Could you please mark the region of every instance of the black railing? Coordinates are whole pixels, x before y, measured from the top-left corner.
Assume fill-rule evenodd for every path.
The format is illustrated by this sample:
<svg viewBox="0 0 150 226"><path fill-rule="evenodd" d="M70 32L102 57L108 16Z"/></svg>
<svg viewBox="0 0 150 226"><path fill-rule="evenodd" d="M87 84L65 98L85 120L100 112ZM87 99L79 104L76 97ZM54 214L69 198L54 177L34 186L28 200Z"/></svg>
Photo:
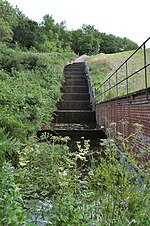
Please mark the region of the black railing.
<svg viewBox="0 0 150 226"><path fill-rule="evenodd" d="M129 98L130 94L136 91L143 90L145 90L145 101L149 101L150 99L148 93L148 89L150 86L150 50L146 49L146 46L149 41L150 44L150 37L136 50L112 73L97 90L96 93L96 103L100 103L101 102L106 101L126 95L129 100ZM135 65L134 59L133 59L135 55L138 55L139 51L142 51L143 61L142 66L138 66L138 68L134 69L133 68L131 72L131 67L129 67L129 64L134 62ZM139 80L139 85L134 90L133 85L134 87L133 82L138 82L135 80ZM118 76L120 72L121 76ZM141 57L141 52L140 55ZM129 87L130 84L130 89Z"/></svg>

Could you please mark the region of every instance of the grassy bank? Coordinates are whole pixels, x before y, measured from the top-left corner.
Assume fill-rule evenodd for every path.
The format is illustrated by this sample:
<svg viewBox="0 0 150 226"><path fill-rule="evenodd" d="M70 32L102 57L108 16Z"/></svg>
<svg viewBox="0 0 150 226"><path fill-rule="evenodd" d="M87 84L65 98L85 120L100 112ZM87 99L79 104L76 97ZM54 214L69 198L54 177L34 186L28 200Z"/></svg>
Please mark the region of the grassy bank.
<svg viewBox="0 0 150 226"><path fill-rule="evenodd" d="M126 60L134 51L125 51L127 52L122 52L114 54L101 54L94 56L88 58L88 63L90 68L93 81L94 84L98 95L103 91L103 88L99 89L100 85ZM144 70L142 70L135 75L131 78L128 79L129 93L137 91L145 88L145 85ZM144 66L143 53L143 49L141 49L129 60L128 65L128 75L132 74L140 68ZM126 65L122 66L118 72L118 82L125 78L126 76ZM126 94L126 82L122 82L118 87L118 95L121 96ZM116 97L116 91L114 87L109 93L106 97L106 99ZM148 83L148 87L150 87L150 67L147 68ZM149 63L150 61L150 49L147 49L146 53L147 57L147 63ZM112 87L116 82L116 78L115 75L111 78L110 83ZM108 87L108 83L106 87L107 89Z"/></svg>

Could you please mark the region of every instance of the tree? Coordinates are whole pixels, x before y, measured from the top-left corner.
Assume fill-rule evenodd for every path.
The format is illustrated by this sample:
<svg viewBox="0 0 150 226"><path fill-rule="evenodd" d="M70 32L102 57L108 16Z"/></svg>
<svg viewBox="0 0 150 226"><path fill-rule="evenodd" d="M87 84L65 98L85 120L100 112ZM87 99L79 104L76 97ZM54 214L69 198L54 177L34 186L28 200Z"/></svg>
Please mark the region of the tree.
<svg viewBox="0 0 150 226"><path fill-rule="evenodd" d="M70 32L71 36L71 47L73 51L77 54L81 54L80 55L83 53L82 46L81 46L83 42L83 39L84 35L81 29L77 29L79 30L72 31Z"/></svg>
<svg viewBox="0 0 150 226"><path fill-rule="evenodd" d="M133 41L128 39L124 37L122 40L123 46L122 47L122 51L134 50L138 48L138 47L137 43L133 42Z"/></svg>
<svg viewBox="0 0 150 226"><path fill-rule="evenodd" d="M38 45L38 43L43 41L42 34L40 30L40 28L37 22L31 20L27 18L23 18L23 19L19 21L18 25L14 27L14 34L13 41L19 43L22 47L26 47L28 49L32 47L35 47L35 49Z"/></svg>
<svg viewBox="0 0 150 226"><path fill-rule="evenodd" d="M13 32L8 22L6 21L2 21L4 20L0 18L0 42L10 42L12 40L13 36Z"/></svg>
<svg viewBox="0 0 150 226"><path fill-rule="evenodd" d="M10 26L11 27L13 27L16 23L17 25L17 17L15 9L13 9L13 7L9 4L10 3L4 0L0 0L0 17L3 21L7 22Z"/></svg>
<svg viewBox="0 0 150 226"><path fill-rule="evenodd" d="M56 23L52 16L48 14L44 16L41 24L29 19L17 8L14 9L6 0L0 0L0 42L6 42L10 44L18 43L22 47L29 49L33 47L40 51L59 51L71 48L74 52L81 55L85 53L90 55L93 54L98 54L100 51L106 53L115 53L117 52L136 49L138 46L136 43L126 38L117 37L111 34L106 34L100 32L92 25L83 24L81 28L73 31L68 31L66 25L65 20L60 23Z"/></svg>
<svg viewBox="0 0 150 226"><path fill-rule="evenodd" d="M43 33L44 37L45 35L46 41L46 43L44 43L43 44L44 47L47 42L48 45L46 46L51 46L56 47L57 50L62 49L68 49L66 48L70 47L70 34L67 30L65 21L63 21L59 24L60 23L55 23L55 21L52 16L51 16L48 14L43 17L43 22L42 20L41 26Z"/></svg>
<svg viewBox="0 0 150 226"><path fill-rule="evenodd" d="M44 16L43 19L42 24L41 22L41 27L43 31L43 33L48 37L46 38L50 41L55 40L57 40L57 38L58 38L56 34L59 32L57 31L56 30L55 21L52 16L51 16L48 14Z"/></svg>
<svg viewBox="0 0 150 226"><path fill-rule="evenodd" d="M102 40L101 43L101 52L103 52L107 54L110 53L114 53L118 52L117 49L118 46L116 40L115 36L111 34L108 35L104 33L101 33Z"/></svg>
<svg viewBox="0 0 150 226"><path fill-rule="evenodd" d="M4 0L0 0L0 41L2 42L6 42L8 43L12 41L13 37L13 29L12 31L13 26L17 24L17 16L15 11L8 2Z"/></svg>
<svg viewBox="0 0 150 226"><path fill-rule="evenodd" d="M59 42L60 46L62 49L66 49L70 48L71 42L71 34L68 30L67 32L67 29L65 21L62 21L59 25L58 23L59 29Z"/></svg>
<svg viewBox="0 0 150 226"><path fill-rule="evenodd" d="M90 54L88 55L99 53L100 49L100 43L101 41L98 34L99 34L97 30L93 28L95 27L94 26L88 25L83 25L82 28L75 31L72 31L71 34L72 39L71 43L71 47L75 53L83 54Z"/></svg>
<svg viewBox="0 0 150 226"><path fill-rule="evenodd" d="M94 28L94 25L90 25L84 24L82 26L82 32L85 34L90 34L94 35L95 34L100 32L98 30Z"/></svg>

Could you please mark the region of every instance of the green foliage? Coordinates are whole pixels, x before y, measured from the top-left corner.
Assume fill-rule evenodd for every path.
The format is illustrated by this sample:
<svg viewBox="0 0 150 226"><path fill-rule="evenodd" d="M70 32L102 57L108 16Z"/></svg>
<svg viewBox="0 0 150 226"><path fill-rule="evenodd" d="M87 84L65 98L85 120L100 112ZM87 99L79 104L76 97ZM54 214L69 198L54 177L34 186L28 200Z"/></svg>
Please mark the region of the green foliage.
<svg viewBox="0 0 150 226"><path fill-rule="evenodd" d="M21 47L27 47L25 48L29 49L34 46L36 48L38 48L38 45L44 41L43 37L42 36L42 32L41 34L40 28L37 22L30 20L27 18L23 18L21 21L20 19L18 25L14 27L13 32L14 32L13 41L18 43Z"/></svg>
<svg viewBox="0 0 150 226"><path fill-rule="evenodd" d="M74 53L79 53L80 55L85 53L90 55L100 53L98 52L109 53L113 53L130 50L139 48L138 47L138 45L134 42L126 38L123 38L117 37L111 34L108 35L104 33L102 33L95 29L94 26L84 24L81 29L76 30L71 32L72 41L71 42L71 48L76 52Z"/></svg>
<svg viewBox="0 0 150 226"><path fill-rule="evenodd" d="M54 32L57 28L56 29L55 21L52 16L48 15L45 15L43 18L42 25L41 23L42 27L42 29L46 32L44 32L48 39L49 40L55 40L53 39L57 38L57 34L58 33Z"/></svg>
<svg viewBox="0 0 150 226"><path fill-rule="evenodd" d="M8 22L4 21L2 21L4 20L0 18L0 42L6 42L6 43L11 41L13 37L13 33L11 27L10 27Z"/></svg>
<svg viewBox="0 0 150 226"><path fill-rule="evenodd" d="M66 62L72 55L72 53L63 53L43 54L28 52L23 52L11 49L8 49L4 44L0 46L1 51L0 58L0 123L0 127L3 128L2 133L3 134L1 138L2 143L0 147L1 154L0 155L2 160L8 155L8 157L14 159L13 163L17 165L18 151L15 147L15 142L21 143L19 149L30 137L36 133L36 131L42 127L50 127L53 118L53 114L56 109L56 103L61 96L60 88L63 77L63 69ZM16 157L14 156L16 152Z"/></svg>
<svg viewBox="0 0 150 226"><path fill-rule="evenodd" d="M137 169L137 162L128 151L128 141L124 139L122 134L118 134L117 139L121 141L122 145L122 153L118 152L114 140L109 139L102 145L103 149L94 151L89 149L89 141L84 140L77 143L78 151L70 153L66 145L60 144L68 141L61 138L52 137L52 143L36 144L34 143L24 149L21 155L20 162L20 166L16 172L16 181L22 189L21 190L25 198L33 198L27 213L30 220L36 211L36 220L41 216L53 225L100 225L117 225L119 226L131 224L149 226L149 178L149 170L145 171L141 164ZM41 208L37 213L37 199L43 199L47 200L46 206ZM34 224L37 221L33 220Z"/></svg>
<svg viewBox="0 0 150 226"><path fill-rule="evenodd" d="M25 217L23 213L23 201L18 187L16 186L14 178L14 167L7 163L3 163L3 165L0 164L0 209L0 219L1 225L5 225L7 226L11 225L14 226L24 225L24 219Z"/></svg>
<svg viewBox="0 0 150 226"><path fill-rule="evenodd" d="M125 51L132 50L136 50L138 47L138 45L134 42L126 38L123 38L117 37L111 34L108 35L104 33L101 33L101 52L105 53L106 54L115 53Z"/></svg>
<svg viewBox="0 0 150 226"><path fill-rule="evenodd" d="M71 47L74 51L74 52L78 54L79 53L80 55L85 54L85 53L90 55L93 54L99 53L100 49L101 49L100 45L101 41L100 32L93 27L95 26L85 25L85 23L82 27L82 29L79 29L71 32Z"/></svg>
<svg viewBox="0 0 150 226"><path fill-rule="evenodd" d="M8 1L4 0L0 0L0 17L3 21L7 22L10 26L11 27L13 27L16 23L17 25L17 17L15 9L13 9L13 8Z"/></svg>
<svg viewBox="0 0 150 226"><path fill-rule="evenodd" d="M13 38L13 26L17 25L17 19L18 21L15 9L13 9L9 2L4 0L0 0L0 42L11 43Z"/></svg>
<svg viewBox="0 0 150 226"><path fill-rule="evenodd" d="M1 176L1 189L0 193L2 198L4 192L7 196L7 190L13 190L6 200L2 199L4 212L0 212L5 223L8 218L11 226L14 219L20 225L26 216L26 222L30 221L32 225L39 223L42 218L47 224L58 225L102 225L117 225L119 226L131 224L149 226L149 169L145 171L141 164L137 169L137 162L128 151L128 140L123 138L123 135L119 133L117 137L118 141L122 144L120 147L123 152L119 153L113 139L108 139L102 144L102 150L90 150L90 142L83 139L81 142L77 142L78 150L71 153L66 145L69 138L52 137L50 142L44 143L38 143L33 140L28 143L19 154L19 166L13 172L8 164L3 164ZM26 208L22 210L22 198L23 196ZM17 216L11 215L11 210L13 210ZM20 188L20 192L15 190L16 186ZM7 205L10 211L8 216ZM139 133L133 135L135 138ZM39 208L39 202L41 203Z"/></svg>
<svg viewBox="0 0 150 226"><path fill-rule="evenodd" d="M133 223L136 225L142 225L140 224L149 225L149 216L148 218L149 208L148 204L149 200L149 183L148 174L144 174L142 170L136 171L135 168L136 163L132 156L128 155L128 159L126 158L127 154L125 153L119 157L113 140L107 140L105 144L105 149L103 155L98 154L99 156L99 161L95 160L94 156L91 155L91 165L90 169L85 163L84 168L85 172L88 172L84 178L80 177L83 168L70 167L71 165L73 166L78 156L83 162L87 160L82 157L87 157L89 152L88 143L85 143L86 147L82 148L79 144L79 154L75 153L75 159L71 158L69 169L66 169L63 179L66 181L65 185L57 194L54 206L54 212L51 212L55 215L50 220L54 219L55 225L93 225L91 224L100 225L125 225ZM140 179L144 177L144 181L140 183Z"/></svg>
<svg viewBox="0 0 150 226"><path fill-rule="evenodd" d="M16 173L16 178L17 182L21 188L23 195L25 199L30 198L40 199L44 199L45 197L49 197L54 193L56 193L60 186L60 177L59 173L62 169L65 161L66 155L68 152L68 147L64 145L60 144L62 143L56 145L54 142L58 141L57 137L52 139L56 140L52 142L52 144L48 143L40 144L33 141L33 143L30 142L27 147L26 146L20 154L20 160L18 169Z"/></svg>
<svg viewBox="0 0 150 226"><path fill-rule="evenodd" d="M52 16L48 14L43 17L43 21L39 24L36 22L31 20L21 13L18 8L13 9L7 1L1 0L0 5L0 21L0 28L1 40L6 42L10 45L14 47L18 45L23 49L29 49L34 47L37 50L42 52L63 51L70 48L77 54L86 54L90 55L92 54L96 54L100 52L109 53L113 53L128 50L135 49L138 47L136 43L126 38L117 37L111 34L106 34L100 32L91 25L83 24L82 28L72 31L68 31L66 25L64 21L60 23L56 23ZM13 37L13 42L11 41Z"/></svg>
<svg viewBox="0 0 150 226"><path fill-rule="evenodd" d="M49 41L45 39L44 43L39 44L38 46L38 50L42 52L56 52L57 50L56 42L54 41Z"/></svg>
<svg viewBox="0 0 150 226"><path fill-rule="evenodd" d="M90 174L89 185L97 194L99 198L99 202L101 205L99 206L102 217L102 225L112 224L121 225L126 225L133 222L137 225L141 225L141 223L147 225L149 224L148 214L149 208L147 205L149 201L149 192L147 189L149 186L148 174L144 174L140 168L137 172L135 159L123 150L123 154L119 157L115 144L113 140L108 140L105 144L106 146L104 158L101 158L98 166L95 170L91 170ZM144 181L141 180L144 176ZM122 137L122 141L124 140Z"/></svg>
<svg viewBox="0 0 150 226"><path fill-rule="evenodd" d="M45 126L50 127L53 118L53 114L56 109L56 103L61 96L60 90L60 86L63 79L63 70L67 60L71 59L75 55L70 52L45 54L33 52L24 52L7 48L6 44L0 44L0 170L0 188L0 215L1 223L5 225L25 225L24 218L24 209L22 206L22 201L18 188L22 188L23 197L32 197L33 192L42 194L44 196L56 189L57 185L55 180L57 180L56 175L54 181L49 181L49 175L44 183L45 175L45 166L42 172L41 165L48 160L47 155L48 157L51 147L36 145L35 141L33 145L28 144L29 139L31 141L38 129ZM29 156L25 156L29 167L26 169L23 167L22 171L19 171L19 165L22 166L23 158L23 151ZM10 162L16 168L14 172L11 172L10 167L5 161ZM37 188L37 176L40 179L40 175L35 173L41 171L41 179L39 182L39 188ZM47 166L47 170L49 170L51 175L53 174L53 168ZM52 187L48 193L48 182ZM39 160L43 151L43 157L42 162ZM33 155L33 150L37 150L37 154ZM59 151L66 148L55 147L60 150ZM54 161L51 155L50 161ZM37 168L33 168L34 164ZM31 177L31 181L27 180ZM18 186L15 184L17 180ZM23 191L25 187L27 191ZM19 182L17 179L19 175ZM45 191L43 185L45 185Z"/></svg>
<svg viewBox="0 0 150 226"><path fill-rule="evenodd" d="M6 134L5 130L1 128L0 129L0 164L4 164L2 163L6 161L7 160L8 162L8 160L12 162L15 167L18 163L18 151L21 147L21 143L15 138L10 138L8 134Z"/></svg>
<svg viewBox="0 0 150 226"><path fill-rule="evenodd" d="M65 22L61 22L60 24L56 23L52 16L48 15L45 15L43 18L43 20L40 26L43 34L43 36L45 40L43 43L42 42L38 48L41 51L47 52L50 51L50 52L54 51L58 51L68 49L66 48L70 47L70 35L66 28Z"/></svg>

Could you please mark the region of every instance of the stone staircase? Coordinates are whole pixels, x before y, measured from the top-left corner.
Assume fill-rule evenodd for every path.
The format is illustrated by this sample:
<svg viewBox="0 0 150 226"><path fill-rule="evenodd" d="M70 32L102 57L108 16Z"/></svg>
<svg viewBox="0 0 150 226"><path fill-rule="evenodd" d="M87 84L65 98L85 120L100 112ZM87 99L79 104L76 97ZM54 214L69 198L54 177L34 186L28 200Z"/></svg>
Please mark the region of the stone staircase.
<svg viewBox="0 0 150 226"><path fill-rule="evenodd" d="M44 130L38 131L39 138L43 132L47 133L48 132L53 135L58 135L63 137L68 136L71 138L72 145L75 141L79 141L83 137L91 141L91 146L96 146L100 139L106 138L105 132L101 129L97 127L96 122L95 111L93 111L90 101L90 97L88 85L87 80L85 73L85 65L82 61L77 63L69 64L64 69L64 77L65 79L62 85L61 90L63 94L60 102L58 103L57 108L58 109L55 115L53 127L53 130L49 131L50 130Z"/></svg>

